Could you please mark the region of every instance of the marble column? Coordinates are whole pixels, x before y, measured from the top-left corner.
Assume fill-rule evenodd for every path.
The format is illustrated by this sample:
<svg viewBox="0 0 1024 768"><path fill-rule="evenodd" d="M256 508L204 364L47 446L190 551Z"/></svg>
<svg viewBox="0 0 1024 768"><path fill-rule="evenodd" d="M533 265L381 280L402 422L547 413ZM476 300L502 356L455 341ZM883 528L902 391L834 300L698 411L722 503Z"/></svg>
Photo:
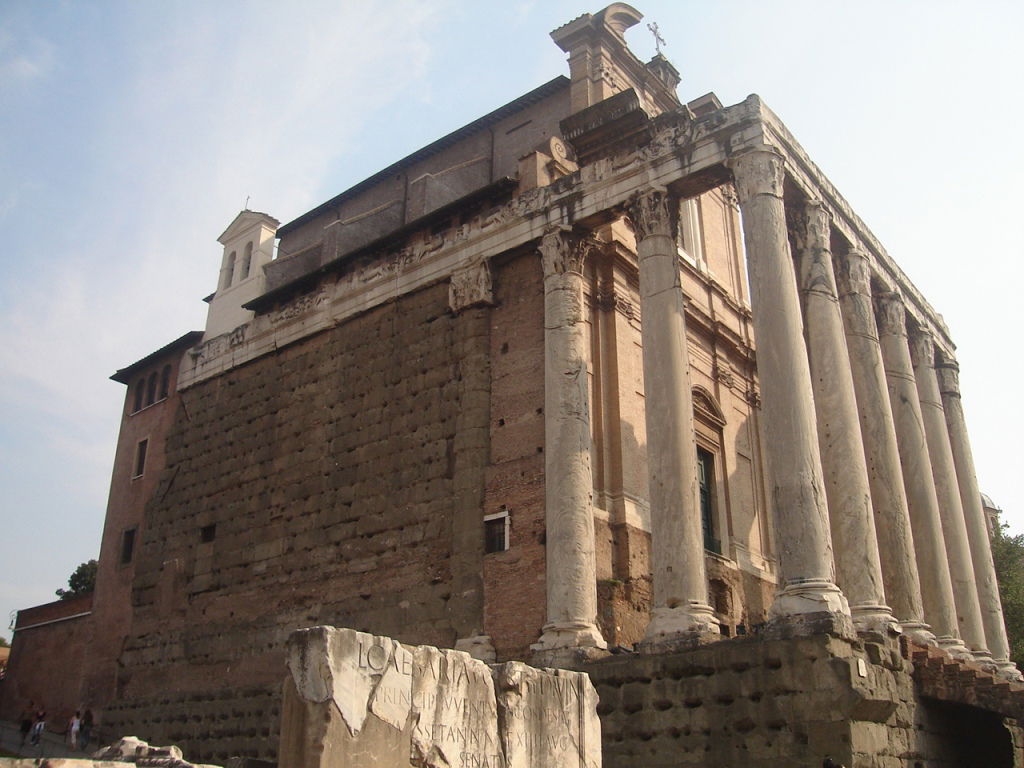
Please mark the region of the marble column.
<svg viewBox="0 0 1024 768"><path fill-rule="evenodd" d="M855 626L859 631L886 634L895 621L886 601L869 483L850 362L839 304L830 243L830 215L819 201L809 201L804 208L800 236L800 282L810 369L832 539L843 543L835 552L836 580L848 600Z"/></svg>
<svg viewBox="0 0 1024 768"><path fill-rule="evenodd" d="M973 563L951 446L934 364L935 350L931 333L921 328L910 337L911 354L935 485L961 637L978 660L986 660L991 658L986 642Z"/></svg>
<svg viewBox="0 0 1024 768"><path fill-rule="evenodd" d="M986 521L972 453L963 412L959 383L959 369L956 361L949 360L938 363L936 369L967 529L987 646L1000 673L1018 681L1021 675L1015 664L1009 661L1010 651L992 556Z"/></svg>
<svg viewBox="0 0 1024 768"><path fill-rule="evenodd" d="M904 304L897 293L888 292L877 296L877 321L889 394L898 441L898 446L909 510L920 581L925 620L930 624L939 646L959 656L971 656L960 639L954 596L928 447L907 337Z"/></svg>
<svg viewBox="0 0 1024 768"><path fill-rule="evenodd" d="M651 190L635 197L627 209L637 240L641 309L641 329L651 528L651 561L653 588L652 614L640 649L647 651L666 650L679 643L719 633L719 625L709 604L700 513L692 392L678 254L671 221L668 193L661 190Z"/></svg>
<svg viewBox="0 0 1024 768"><path fill-rule="evenodd" d="M588 346L584 299L583 264L592 242L557 228L545 233L540 244L544 276L545 398L545 491L547 620L538 643L531 646L539 662L562 667L593 651L607 647L596 624L597 608L595 547L592 495L590 412L588 393Z"/></svg>
<svg viewBox="0 0 1024 768"><path fill-rule="evenodd" d="M757 364L763 402L764 443L770 447L767 456L767 476L778 547L780 585L769 613L774 625L817 631L828 627L852 631L848 605L835 581L832 542L819 447L809 365L804 339L795 272L790 250L783 199L783 156L773 147L763 146L744 151L730 159L740 204L747 259L757 354Z"/></svg>
<svg viewBox="0 0 1024 768"><path fill-rule="evenodd" d="M920 643L935 643L935 638L924 620L920 581L911 529L911 520L901 471L899 451L871 294L870 267L866 254L853 250L836 259L836 275L867 468L886 598L903 630Z"/></svg>

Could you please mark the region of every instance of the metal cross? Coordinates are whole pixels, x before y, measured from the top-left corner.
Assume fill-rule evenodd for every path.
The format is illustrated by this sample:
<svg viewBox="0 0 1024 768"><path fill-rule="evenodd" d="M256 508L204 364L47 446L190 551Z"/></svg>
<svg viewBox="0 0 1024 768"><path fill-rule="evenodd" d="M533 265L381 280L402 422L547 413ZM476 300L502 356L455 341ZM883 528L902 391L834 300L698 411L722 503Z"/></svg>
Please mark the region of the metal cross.
<svg viewBox="0 0 1024 768"><path fill-rule="evenodd" d="M656 52L659 56L661 53L660 47L666 44L665 40L660 36L657 22L647 23L647 27L651 32L655 38Z"/></svg>
<svg viewBox="0 0 1024 768"><path fill-rule="evenodd" d="M251 196L247 196L246 198L245 205L245 210L249 210L248 209L250 197Z"/></svg>

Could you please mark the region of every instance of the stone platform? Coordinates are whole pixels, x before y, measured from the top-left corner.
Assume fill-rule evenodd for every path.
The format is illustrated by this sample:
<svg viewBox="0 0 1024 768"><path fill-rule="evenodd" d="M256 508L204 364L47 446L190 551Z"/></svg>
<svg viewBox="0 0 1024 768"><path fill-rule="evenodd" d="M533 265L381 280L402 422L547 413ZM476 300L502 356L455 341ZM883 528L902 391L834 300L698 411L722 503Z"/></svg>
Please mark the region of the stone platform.
<svg viewBox="0 0 1024 768"><path fill-rule="evenodd" d="M796 765L821 766L827 757L839 765L863 768L914 768L918 766L1023 766L1019 721L1024 686L1000 680L978 666L958 661L934 647L921 648L895 636L877 643L818 634L808 637L771 640L757 637L737 638L674 654L617 656L586 665L600 698L604 765L608 768L686 766L743 766L747 768L782 768Z"/></svg>

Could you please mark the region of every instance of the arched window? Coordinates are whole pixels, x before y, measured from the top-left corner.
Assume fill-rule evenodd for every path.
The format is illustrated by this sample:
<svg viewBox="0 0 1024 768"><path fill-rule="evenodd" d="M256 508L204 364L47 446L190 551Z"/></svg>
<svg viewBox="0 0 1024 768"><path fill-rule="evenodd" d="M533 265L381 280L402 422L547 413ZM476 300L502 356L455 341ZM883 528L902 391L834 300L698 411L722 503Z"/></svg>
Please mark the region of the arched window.
<svg viewBox="0 0 1024 768"><path fill-rule="evenodd" d="M221 288L228 288L232 283L234 270L236 259L236 252L232 251L228 256L223 268L222 273Z"/></svg>
<svg viewBox="0 0 1024 768"><path fill-rule="evenodd" d="M169 364L164 366L161 376L160 391L160 399L164 399L168 397L171 371L171 367Z"/></svg>
<svg viewBox="0 0 1024 768"><path fill-rule="evenodd" d="M157 375L154 371L150 376L148 382L146 405L151 405L156 401L157 383Z"/></svg>
<svg viewBox="0 0 1024 768"><path fill-rule="evenodd" d="M143 406L143 400L146 383L144 378L138 380L135 387L135 393L133 413L141 410Z"/></svg>
<svg viewBox="0 0 1024 768"><path fill-rule="evenodd" d="M246 244L243 260L241 264L240 276L240 280L244 280L249 276L251 265L253 246L251 241Z"/></svg>

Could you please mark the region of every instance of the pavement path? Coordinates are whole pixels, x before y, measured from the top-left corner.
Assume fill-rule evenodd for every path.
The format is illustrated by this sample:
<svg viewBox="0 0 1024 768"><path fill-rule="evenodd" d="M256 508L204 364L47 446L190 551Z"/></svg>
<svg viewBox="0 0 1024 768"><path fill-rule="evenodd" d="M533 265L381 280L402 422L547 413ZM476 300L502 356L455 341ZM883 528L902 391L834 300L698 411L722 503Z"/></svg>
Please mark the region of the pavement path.
<svg viewBox="0 0 1024 768"><path fill-rule="evenodd" d="M27 742L22 746L19 724L6 721L0 721L0 751L28 758L57 757L87 759L91 756L83 750L73 749L67 745L63 734L57 733L45 732L38 745L34 746ZM101 746L93 742L90 746L93 752Z"/></svg>

